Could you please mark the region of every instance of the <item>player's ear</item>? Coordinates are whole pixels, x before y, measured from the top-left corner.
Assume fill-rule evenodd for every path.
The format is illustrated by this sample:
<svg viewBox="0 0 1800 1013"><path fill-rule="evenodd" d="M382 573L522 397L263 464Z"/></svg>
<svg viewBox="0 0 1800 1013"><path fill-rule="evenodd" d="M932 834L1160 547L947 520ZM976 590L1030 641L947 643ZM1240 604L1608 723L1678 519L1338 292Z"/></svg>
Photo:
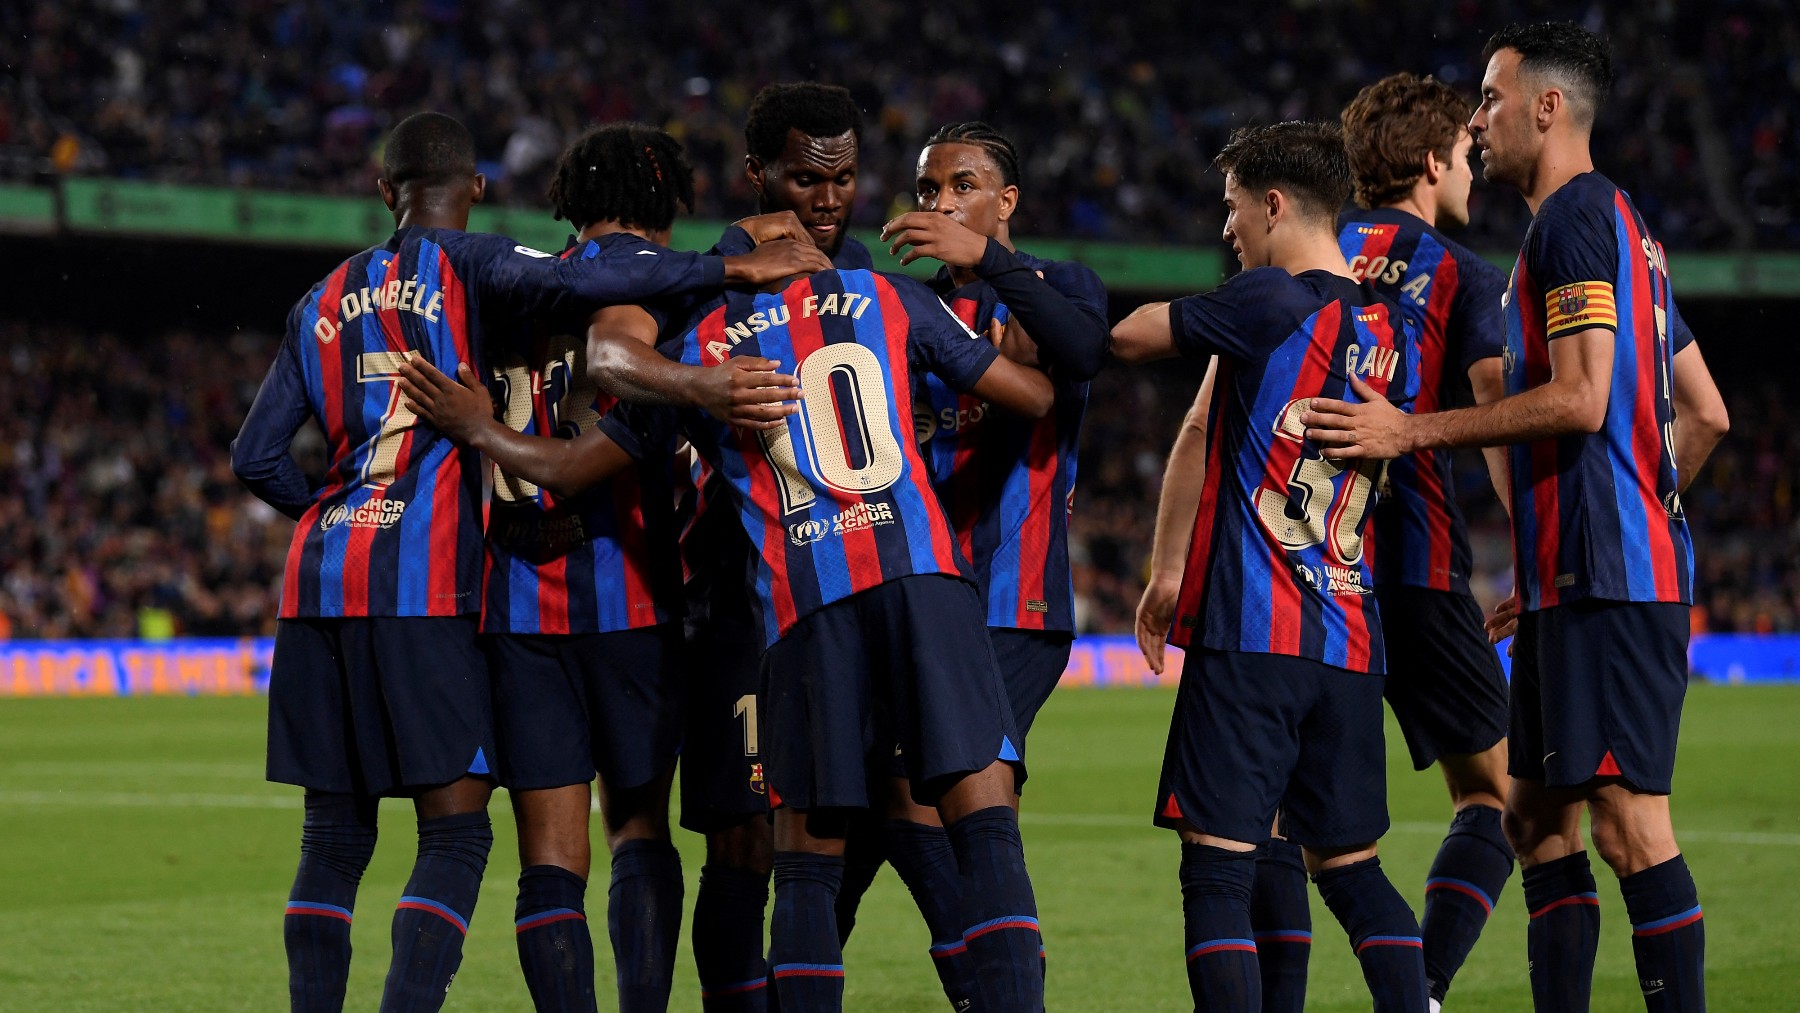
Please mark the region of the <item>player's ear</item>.
<svg viewBox="0 0 1800 1013"><path fill-rule="evenodd" d="M1278 189L1270 189L1265 192L1264 201L1264 209L1266 221L1266 227L1270 229L1289 211L1288 202L1284 195Z"/></svg>
<svg viewBox="0 0 1800 1013"><path fill-rule="evenodd" d="M1435 186L1439 183L1448 167L1448 163L1439 160L1435 151L1427 150L1423 158L1422 179L1429 185Z"/></svg>
<svg viewBox="0 0 1800 1013"><path fill-rule="evenodd" d="M1536 111L1536 124L1540 131L1548 130L1558 118L1566 114L1566 103L1564 94L1558 88L1548 88L1538 96Z"/></svg>
<svg viewBox="0 0 1800 1013"><path fill-rule="evenodd" d="M1000 193L998 203L998 220L1004 223L1009 220L1011 215L1016 208L1019 196L1019 188L1015 185L1006 185Z"/></svg>
<svg viewBox="0 0 1800 1013"><path fill-rule="evenodd" d="M761 159L754 155L746 154L744 176L759 198L763 197L765 189L763 177L764 164Z"/></svg>
<svg viewBox="0 0 1800 1013"><path fill-rule="evenodd" d="M477 172L472 178L470 205L480 204L484 200L486 181L485 174Z"/></svg>
<svg viewBox="0 0 1800 1013"><path fill-rule="evenodd" d="M387 178L383 177L377 179L377 189L386 207L391 211L395 209L397 201L397 192Z"/></svg>

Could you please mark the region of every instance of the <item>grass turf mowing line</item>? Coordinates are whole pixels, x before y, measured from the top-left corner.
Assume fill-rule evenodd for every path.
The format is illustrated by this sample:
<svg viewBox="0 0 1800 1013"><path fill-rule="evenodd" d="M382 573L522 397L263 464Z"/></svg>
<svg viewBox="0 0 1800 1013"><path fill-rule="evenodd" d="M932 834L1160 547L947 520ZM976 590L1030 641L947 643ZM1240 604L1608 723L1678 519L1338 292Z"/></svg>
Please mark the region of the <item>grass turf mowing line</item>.
<svg viewBox="0 0 1800 1013"><path fill-rule="evenodd" d="M267 1010L285 1003L279 912L298 852L299 792L259 781L265 705L256 698L0 700L0 1010ZM1172 696L1165 690L1112 690L1057 693L1034 730L1025 812L1026 843L1047 937L1050 1003L1058 1010L1176 1010L1189 1008L1183 975L1175 839L1147 822ZM1711 1007L1725 1011L1786 1008L1800 991L1800 918L1780 887L1800 871L1800 816L1790 800L1800 767L1800 687L1695 687L1685 713L1675 812L1708 916ZM884 873L869 897L848 953L850 1009L879 1011L935 1009L943 1004L925 955L926 935L897 877ZM495 853L448 1009L529 1010L509 930L517 848L504 803L495 805ZM383 839L359 900L350 1006L371 1007L386 969L388 920L413 856L412 816L405 802L383 807ZM1437 774L1411 772L1398 734L1389 728L1392 831L1383 843L1384 868L1416 907L1449 808ZM1515 874L1488 930L1450 994L1454 1012L1529 1008L1524 962L1524 911ZM1310 1010L1367 1010L1367 999L1344 935L1317 902ZM1615 888L1602 869L1603 933L1594 1010L1639 1011L1626 919ZM692 965L684 937L672 1009L698 1010ZM692 904L700 860L698 837L678 831ZM603 933L605 867L597 861L591 923ZM599 939L602 995L613 989L605 943Z"/></svg>

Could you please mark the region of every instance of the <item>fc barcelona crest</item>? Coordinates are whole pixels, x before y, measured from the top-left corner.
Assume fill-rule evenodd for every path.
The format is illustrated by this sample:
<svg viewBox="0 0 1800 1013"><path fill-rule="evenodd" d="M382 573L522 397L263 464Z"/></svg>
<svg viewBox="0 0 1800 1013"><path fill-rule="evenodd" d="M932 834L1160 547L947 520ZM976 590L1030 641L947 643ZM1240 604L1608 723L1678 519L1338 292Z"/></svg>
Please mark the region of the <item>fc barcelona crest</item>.
<svg viewBox="0 0 1800 1013"><path fill-rule="evenodd" d="M758 794L766 794L766 788L762 763L758 762L751 765L751 771L749 779L749 785L752 791Z"/></svg>
<svg viewBox="0 0 1800 1013"><path fill-rule="evenodd" d="M1557 292L1557 303L1558 311L1566 317L1572 317L1582 312L1588 305L1589 300L1585 285L1573 285L1564 287Z"/></svg>

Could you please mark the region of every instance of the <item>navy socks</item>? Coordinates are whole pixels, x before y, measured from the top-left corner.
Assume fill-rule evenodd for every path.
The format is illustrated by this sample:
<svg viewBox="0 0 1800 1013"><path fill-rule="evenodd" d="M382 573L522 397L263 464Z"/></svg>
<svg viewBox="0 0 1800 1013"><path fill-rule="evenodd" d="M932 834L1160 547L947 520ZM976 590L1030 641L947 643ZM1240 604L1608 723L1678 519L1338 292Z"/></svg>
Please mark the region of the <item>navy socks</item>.
<svg viewBox="0 0 1800 1013"><path fill-rule="evenodd" d="M963 937L980 992L974 1008L994 1013L1035 1012L1043 1008L1043 950L1033 892L1026 869L1016 814L1007 806L994 806L968 814L947 829L960 871Z"/></svg>
<svg viewBox="0 0 1800 1013"><path fill-rule="evenodd" d="M962 937L961 874L948 832L940 827L893 819L884 825L883 836L886 857L908 888L924 919L931 935L930 957L951 1006L976 995L972 963Z"/></svg>
<svg viewBox="0 0 1800 1013"><path fill-rule="evenodd" d="M844 859L840 856L777 851L774 862L775 901L768 962L782 1009L802 1011L833 1011L842 1009L844 974L841 944L836 924L835 901L844 877Z"/></svg>
<svg viewBox="0 0 1800 1013"><path fill-rule="evenodd" d="M1633 932L1633 950L1646 1006L1650 1013L1694 1013L1705 1010L1704 967L1704 921L1694 882L1683 857L1679 856L1619 880Z"/></svg>
<svg viewBox="0 0 1800 1013"><path fill-rule="evenodd" d="M584 906L586 880L569 870L548 864L525 868L519 878L515 917L516 944L522 971L537 1011L596 1011L594 952Z"/></svg>
<svg viewBox="0 0 1800 1013"><path fill-rule="evenodd" d="M306 796L300 860L285 912L283 931L288 963L291 1008L298 1013L335 1013L343 1008L351 951L351 925L358 884L373 854L377 836L376 821L377 799L309 791Z"/></svg>
<svg viewBox="0 0 1800 1013"><path fill-rule="evenodd" d="M1300 847L1286 840L1272 839L1257 847L1255 879L1250 902L1250 917L1262 985L1262 1010L1266 1013L1303 1013L1312 940L1309 883Z"/></svg>
<svg viewBox="0 0 1800 1013"><path fill-rule="evenodd" d="M676 949L678 945L684 887L678 851L668 841L641 839L622 842L612 855L608 905L608 926L616 969L620 1013L666 1010L671 989Z"/></svg>
<svg viewBox="0 0 1800 1013"><path fill-rule="evenodd" d="M768 972L763 946L765 913L769 898L769 878L766 874L731 866L710 864L703 866L693 915L692 942L705 1013L761 1013L767 1008Z"/></svg>
<svg viewBox="0 0 1800 1013"><path fill-rule="evenodd" d="M1237 852L1196 843L1181 844L1180 880L1183 898L1187 976L1197 1013L1257 1013L1264 1007L1257 944L1252 936L1250 909L1253 882L1258 872L1255 852Z"/></svg>
<svg viewBox="0 0 1800 1013"><path fill-rule="evenodd" d="M392 926L393 955L380 1007L382 1011L433 1011L439 1009L461 960L463 943L473 913L493 837L487 813L483 810L418 822L419 842L413 873L396 908Z"/></svg>
<svg viewBox="0 0 1800 1013"><path fill-rule="evenodd" d="M1428 1006L1419 926L1410 908L1382 872L1378 858L1372 858L1320 872L1313 878L1322 898L1348 935L1373 998L1375 1013L1416 1013Z"/></svg>
<svg viewBox="0 0 1800 1013"><path fill-rule="evenodd" d="M1522 870L1521 879L1530 919L1528 927L1528 957L1535 1013L1584 1013L1589 1007L1594 963L1598 944L1600 919L1596 886L1585 850Z"/></svg>
<svg viewBox="0 0 1800 1013"><path fill-rule="evenodd" d="M1431 997L1442 1002L1454 975L1474 947L1512 870L1513 854L1502 833L1499 810L1483 805L1469 805L1457 813L1428 873L1422 929L1427 980Z"/></svg>

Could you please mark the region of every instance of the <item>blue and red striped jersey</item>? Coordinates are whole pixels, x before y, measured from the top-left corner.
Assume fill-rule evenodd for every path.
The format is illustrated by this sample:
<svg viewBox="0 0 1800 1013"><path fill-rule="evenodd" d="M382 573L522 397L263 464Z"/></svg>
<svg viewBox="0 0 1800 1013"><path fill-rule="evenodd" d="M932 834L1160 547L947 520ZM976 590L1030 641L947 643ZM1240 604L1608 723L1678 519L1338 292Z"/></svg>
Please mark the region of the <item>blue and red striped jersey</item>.
<svg viewBox="0 0 1800 1013"><path fill-rule="evenodd" d="M1074 632L1072 576L1068 552L1068 529L1077 473L1077 452L1090 384L1051 369L1056 395L1052 411L1042 419L1026 419L994 409L978 398L959 393L937 376L926 376L915 411L916 428L936 489L981 589L989 626ZM989 283L981 279L957 288L945 268L930 283L951 311L974 332L985 335L991 322L1006 324L1013 312ZM1103 326L1107 313L1106 292L1098 276L1081 264L1047 261L1017 251L1012 255Z"/></svg>
<svg viewBox="0 0 1800 1013"><path fill-rule="evenodd" d="M914 377L925 370L945 376L958 388L969 388L985 373L998 352L955 320L927 288L906 277L849 270L824 272L794 281L779 293L730 292L722 303L697 310L697 322L663 349L689 365L712 366L742 353L791 363L804 392L800 410L781 428L760 433L731 427L699 411L622 405L600 423L621 445L640 458L664 453L678 428L726 483L735 510L760 560L754 580L766 645L778 640L801 618L837 600L908 574L968 575L910 429Z"/></svg>
<svg viewBox="0 0 1800 1013"><path fill-rule="evenodd" d="M1299 420L1313 397L1354 398L1348 377L1357 375L1392 402L1408 404L1417 391L1416 350L1398 309L1369 285L1318 270L1291 275L1275 267L1245 271L1211 293L1177 300L1169 308L1175 346L1189 358L1220 357L1209 418L1205 477L1170 640L1182 648L1194 641L1218 650L1294 655L1361 672L1385 672L1384 643L1363 543L1368 511L1377 498L1381 462L1360 462L1348 467L1322 457Z"/></svg>
<svg viewBox="0 0 1800 1013"><path fill-rule="evenodd" d="M1692 546L1680 499L1673 451L1672 356L1684 328L1675 312L1664 253L1627 195L1599 173L1578 174L1544 201L1529 227L1507 290L1505 373L1508 396L1540 386L1551 378L1550 342L1595 327L1613 332L1612 374L1603 428L1592 434L1571 434L1508 447L1515 559L1521 608L1537 609L1589 599L1691 603Z"/></svg>
<svg viewBox="0 0 1800 1013"><path fill-rule="evenodd" d="M1354 274L1397 305L1417 336L1420 382L1414 410L1422 413L1471 402L1469 367L1479 359L1501 356L1505 346L1500 302L1506 285L1504 273L1414 215L1392 208L1353 212L1339 219L1339 245ZM1386 489L1375 512L1371 539L1375 582L1468 594L1472 555L1466 525L1455 499L1451 453L1424 449L1389 463Z"/></svg>
<svg viewBox="0 0 1800 1013"><path fill-rule="evenodd" d="M466 361L480 372L494 343L527 334L532 320L582 319L597 306L722 285L722 260L650 247L604 255L592 247L563 260L515 244L509 237L412 226L397 231L389 242L346 259L291 311L283 344L233 447L233 467L254 493L298 520L284 574L280 617L439 616L475 612L480 604L482 475L479 460L427 426L418 426L399 395L396 366L408 354L421 354L447 374ZM314 490L286 452L293 436L309 416L316 419L325 437L329 467L323 486Z"/></svg>

